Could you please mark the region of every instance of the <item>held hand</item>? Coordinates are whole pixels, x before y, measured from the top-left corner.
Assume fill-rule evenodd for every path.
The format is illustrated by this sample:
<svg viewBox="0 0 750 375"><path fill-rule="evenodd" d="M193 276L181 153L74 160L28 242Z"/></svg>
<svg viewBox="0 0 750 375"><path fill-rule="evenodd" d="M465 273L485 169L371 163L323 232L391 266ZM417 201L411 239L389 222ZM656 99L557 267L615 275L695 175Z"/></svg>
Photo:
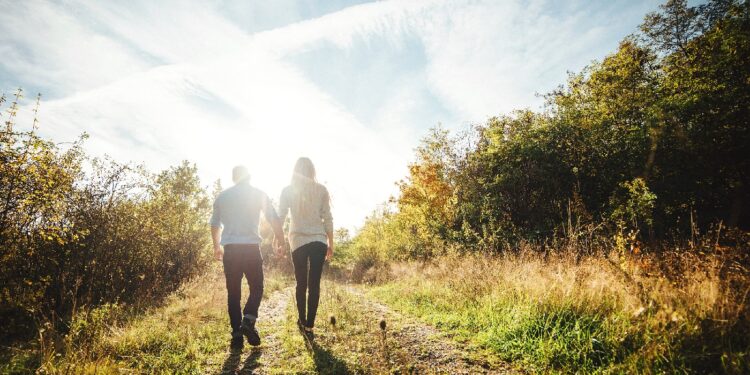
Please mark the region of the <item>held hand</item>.
<svg viewBox="0 0 750 375"><path fill-rule="evenodd" d="M224 252L220 245L215 245L214 248L214 256L217 261L222 261Z"/></svg>
<svg viewBox="0 0 750 375"><path fill-rule="evenodd" d="M284 258L285 256L285 248L283 239L278 239L280 238L276 237L273 242L274 249L277 256L278 257Z"/></svg>
<svg viewBox="0 0 750 375"><path fill-rule="evenodd" d="M334 253L333 246L328 246L325 258L326 261L329 261L333 256L333 251Z"/></svg>

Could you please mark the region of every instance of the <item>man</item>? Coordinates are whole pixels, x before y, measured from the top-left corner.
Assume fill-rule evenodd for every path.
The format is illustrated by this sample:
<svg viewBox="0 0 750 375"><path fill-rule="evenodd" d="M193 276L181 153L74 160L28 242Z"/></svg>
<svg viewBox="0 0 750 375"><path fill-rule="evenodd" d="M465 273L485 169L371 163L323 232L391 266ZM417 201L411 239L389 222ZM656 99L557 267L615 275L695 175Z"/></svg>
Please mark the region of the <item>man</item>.
<svg viewBox="0 0 750 375"><path fill-rule="evenodd" d="M278 250L283 239L282 225L267 195L249 184L250 175L245 166L237 166L232 171L234 186L221 192L216 199L213 206L213 212L210 222L215 258L223 261L228 299L228 310L232 331L231 348L240 350L243 346L243 334L249 344L255 346L260 345L260 338L255 326L258 315L258 310L263 293L263 284L264 280L260 248L261 238L258 231L261 210L271 225L275 234L274 244ZM240 310L241 288L243 274L247 279L250 291L244 309Z"/></svg>

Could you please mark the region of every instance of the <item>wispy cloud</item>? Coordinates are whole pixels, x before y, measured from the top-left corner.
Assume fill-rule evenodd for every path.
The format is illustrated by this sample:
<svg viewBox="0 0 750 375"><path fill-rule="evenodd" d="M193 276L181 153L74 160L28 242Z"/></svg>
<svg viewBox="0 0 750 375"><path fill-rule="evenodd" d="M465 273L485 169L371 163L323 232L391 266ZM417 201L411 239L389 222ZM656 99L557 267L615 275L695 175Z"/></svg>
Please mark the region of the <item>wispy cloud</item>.
<svg viewBox="0 0 750 375"><path fill-rule="evenodd" d="M93 88L119 79L131 73L145 69L148 65L131 50L114 40L103 35L92 32L90 26L67 7L56 3L36 1L12 2L8 1L1 5L4 11L0 13L0 50L3 68L9 76L3 77L2 83L8 84L11 76L21 81L11 84L27 84L57 93L70 93Z"/></svg>
<svg viewBox="0 0 750 375"><path fill-rule="evenodd" d="M558 4L545 1L388 1L348 6L336 4L333 12L319 16L303 1L276 8L279 21L254 25L243 22L243 15L268 14L270 8L242 2L104 2L76 0L63 3L34 1L4 6L10 10L0 14L0 85L7 90L12 83L50 92L52 98L43 104L41 118L44 132L57 140L68 140L85 131L93 135L86 145L93 154L107 153L118 159L144 162L154 170L184 159L196 161L207 184L220 176L226 184L231 165L242 162L250 165L255 183L275 196L286 181L296 157L307 154L317 163L321 178L333 193L337 221L344 226L356 226L373 207L394 192L393 182L403 176L412 150L425 129L439 122L452 129L515 108L540 105L534 92L544 91L561 82L567 70L574 70L614 48L619 39L632 30L653 3L610 2L589 6L586 2Z"/></svg>

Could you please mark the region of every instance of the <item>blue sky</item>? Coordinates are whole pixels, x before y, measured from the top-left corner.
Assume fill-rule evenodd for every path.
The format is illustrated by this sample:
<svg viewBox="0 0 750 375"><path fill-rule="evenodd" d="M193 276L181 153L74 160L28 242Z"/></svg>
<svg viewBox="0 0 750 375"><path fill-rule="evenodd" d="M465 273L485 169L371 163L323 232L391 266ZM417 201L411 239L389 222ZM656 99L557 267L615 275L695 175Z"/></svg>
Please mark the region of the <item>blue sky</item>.
<svg viewBox="0 0 750 375"><path fill-rule="evenodd" d="M143 163L154 172L185 159L195 162L206 185L219 178L228 187L231 167L240 163L249 165L254 183L274 198L287 182L296 157L311 156L332 195L337 226L356 227L380 203L396 192L394 182L405 176L414 148L429 128L439 123L450 130L460 130L493 116L524 108L539 109L543 100L538 96L564 82L567 71L576 71L614 51L622 38L635 31L646 13L657 9L659 1L547 1L543 0L387 1L382 2L289 0L275 1L160 1L140 0L117 2L88 0L0 2L0 89L7 94L22 86L29 97L40 91L44 99L40 114L41 132L57 141L71 141L84 131L91 135L85 146L92 155L108 154L117 160ZM30 108L26 105L20 117L28 119Z"/></svg>

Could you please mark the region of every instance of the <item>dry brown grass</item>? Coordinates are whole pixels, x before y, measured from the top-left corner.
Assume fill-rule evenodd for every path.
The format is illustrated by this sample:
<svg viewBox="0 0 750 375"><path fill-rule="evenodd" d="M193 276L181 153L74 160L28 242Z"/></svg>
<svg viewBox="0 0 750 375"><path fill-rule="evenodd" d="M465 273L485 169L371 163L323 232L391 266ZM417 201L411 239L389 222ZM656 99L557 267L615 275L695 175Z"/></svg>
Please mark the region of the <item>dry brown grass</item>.
<svg viewBox="0 0 750 375"><path fill-rule="evenodd" d="M709 371L742 372L748 370L748 344L750 313L747 303L750 282L746 254L739 245L730 251L711 251L707 248L689 251L675 249L656 253L611 252L606 256L582 256L570 251L542 253L532 246L525 245L517 252L500 255L465 254L442 257L428 263L407 262L390 265L390 282L381 287L380 296L439 325L475 333L488 332L478 343L504 351L517 350L509 359L531 362L546 370L554 369L596 371L607 369L619 371ZM585 346L585 340L569 345L583 350L603 351L607 354L584 355L585 359L560 360L561 354L538 354L538 346L550 340L564 340L565 330L579 330L593 321L586 333L593 340L604 343L605 350ZM533 347L513 340L523 340L531 336L541 340ZM593 358L590 364L575 363ZM398 289L400 296L393 295Z"/></svg>

